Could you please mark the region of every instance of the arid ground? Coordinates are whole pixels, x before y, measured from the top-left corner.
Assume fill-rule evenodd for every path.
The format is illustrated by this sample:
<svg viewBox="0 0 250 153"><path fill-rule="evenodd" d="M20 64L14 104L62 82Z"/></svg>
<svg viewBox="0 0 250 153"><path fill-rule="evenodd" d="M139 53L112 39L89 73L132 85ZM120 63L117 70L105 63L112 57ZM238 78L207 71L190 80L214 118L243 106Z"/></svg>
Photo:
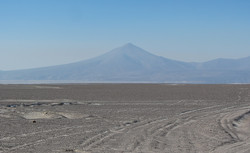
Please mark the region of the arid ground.
<svg viewBox="0 0 250 153"><path fill-rule="evenodd" d="M0 153L62 153L66 152L85 153L192 153L198 152L203 153L250 153L250 85L195 85L173 84L91 84L39 85L0 85Z"/></svg>

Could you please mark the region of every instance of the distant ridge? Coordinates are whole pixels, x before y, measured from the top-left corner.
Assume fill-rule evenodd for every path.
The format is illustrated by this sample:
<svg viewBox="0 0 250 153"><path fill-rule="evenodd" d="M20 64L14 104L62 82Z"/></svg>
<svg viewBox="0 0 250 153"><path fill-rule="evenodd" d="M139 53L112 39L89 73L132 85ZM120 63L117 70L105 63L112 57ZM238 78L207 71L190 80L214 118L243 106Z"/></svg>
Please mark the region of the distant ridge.
<svg viewBox="0 0 250 153"><path fill-rule="evenodd" d="M0 71L0 80L12 80L29 81L29 80L41 82L47 81L54 82L128 82L143 82L166 83L250 83L250 57L238 59L217 59L201 63L191 63L173 60L152 54L138 47L131 43L129 43L114 49L104 54L94 58L69 64L31 69L10 71Z"/></svg>

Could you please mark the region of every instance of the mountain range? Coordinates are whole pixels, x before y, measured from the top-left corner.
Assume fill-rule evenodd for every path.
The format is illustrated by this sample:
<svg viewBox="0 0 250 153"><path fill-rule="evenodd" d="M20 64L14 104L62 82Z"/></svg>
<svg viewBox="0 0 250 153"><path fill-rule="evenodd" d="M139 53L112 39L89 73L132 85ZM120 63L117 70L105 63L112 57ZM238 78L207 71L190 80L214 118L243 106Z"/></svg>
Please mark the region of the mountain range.
<svg viewBox="0 0 250 153"><path fill-rule="evenodd" d="M66 82L86 82L138 82L161 83L250 83L250 56L245 58L237 59L217 59L205 62L184 62L170 59L154 55L130 43L129 43L121 47L116 48L104 54L94 58L73 63L61 65L46 67L21 70L7 71L0 71L0 80L17 80L28 81L33 80L37 81Z"/></svg>

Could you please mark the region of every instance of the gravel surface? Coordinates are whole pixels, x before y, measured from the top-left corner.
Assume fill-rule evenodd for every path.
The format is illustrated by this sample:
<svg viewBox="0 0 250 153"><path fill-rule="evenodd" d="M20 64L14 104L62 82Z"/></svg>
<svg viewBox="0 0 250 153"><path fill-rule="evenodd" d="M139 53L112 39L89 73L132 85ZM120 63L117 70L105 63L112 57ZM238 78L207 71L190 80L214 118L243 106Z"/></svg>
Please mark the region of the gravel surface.
<svg viewBox="0 0 250 153"><path fill-rule="evenodd" d="M130 152L137 153L192 153L196 152L209 153L221 153L250 152L250 85L196 85L174 84L64 84L55 84L51 85L47 84L35 85L0 85L0 153L62 153L66 152L79 153L126 153Z"/></svg>

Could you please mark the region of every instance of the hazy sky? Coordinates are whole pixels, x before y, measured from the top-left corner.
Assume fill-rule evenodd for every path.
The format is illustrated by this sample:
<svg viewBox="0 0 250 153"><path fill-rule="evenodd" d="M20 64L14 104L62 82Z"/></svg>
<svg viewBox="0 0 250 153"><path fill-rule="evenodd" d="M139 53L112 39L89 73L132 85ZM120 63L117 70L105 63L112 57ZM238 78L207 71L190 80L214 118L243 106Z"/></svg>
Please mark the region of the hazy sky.
<svg viewBox="0 0 250 153"><path fill-rule="evenodd" d="M0 0L0 70L20 69L68 63L86 59L99 55L130 42L154 54L163 56L168 58L186 61L205 61L219 57L230 58L237 58L250 56L250 0Z"/></svg>

